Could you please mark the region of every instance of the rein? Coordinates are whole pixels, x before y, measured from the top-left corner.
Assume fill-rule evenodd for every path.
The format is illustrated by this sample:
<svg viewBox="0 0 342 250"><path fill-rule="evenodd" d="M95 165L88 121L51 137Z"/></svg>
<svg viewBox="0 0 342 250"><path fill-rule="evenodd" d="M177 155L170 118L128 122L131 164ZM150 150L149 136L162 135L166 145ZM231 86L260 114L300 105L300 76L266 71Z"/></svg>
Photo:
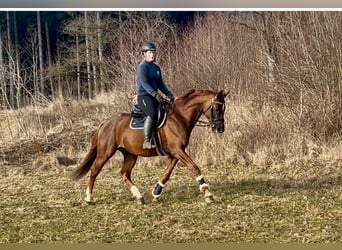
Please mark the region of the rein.
<svg viewBox="0 0 342 250"><path fill-rule="evenodd" d="M165 109L165 110L167 114L167 115L171 115L174 111L173 106L173 102L167 101L169 100L164 99L160 104L163 109Z"/></svg>
<svg viewBox="0 0 342 250"><path fill-rule="evenodd" d="M199 120L195 126L204 127L213 127L219 122L221 122L225 120L223 119L215 119L213 113L214 104L224 105L223 106L224 109L225 107L225 103L220 102L212 100L212 101L210 105L206 110L201 113L204 114L210 110L211 112L211 117L210 121L205 121Z"/></svg>

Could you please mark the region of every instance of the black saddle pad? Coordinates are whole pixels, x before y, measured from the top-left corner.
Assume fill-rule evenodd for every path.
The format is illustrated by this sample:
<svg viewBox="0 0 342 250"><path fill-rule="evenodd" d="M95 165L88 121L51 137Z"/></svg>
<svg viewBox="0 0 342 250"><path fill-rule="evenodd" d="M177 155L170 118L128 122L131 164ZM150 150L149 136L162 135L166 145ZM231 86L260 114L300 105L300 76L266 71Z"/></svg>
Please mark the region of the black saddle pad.
<svg viewBox="0 0 342 250"><path fill-rule="evenodd" d="M135 105L131 113L132 115L131 121L130 124L130 128L135 129L143 129L144 125L144 122L146 118L145 114L144 114L139 105ZM164 124L166 120L166 116L167 116L166 112L164 108L159 108L158 111L158 117L157 128L161 128Z"/></svg>

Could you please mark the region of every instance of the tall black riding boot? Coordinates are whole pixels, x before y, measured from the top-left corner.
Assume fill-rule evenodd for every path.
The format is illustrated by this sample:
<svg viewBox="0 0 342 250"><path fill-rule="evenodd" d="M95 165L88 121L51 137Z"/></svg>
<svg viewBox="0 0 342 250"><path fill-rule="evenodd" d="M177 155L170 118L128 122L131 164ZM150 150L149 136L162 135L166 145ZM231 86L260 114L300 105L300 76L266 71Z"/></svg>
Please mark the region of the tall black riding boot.
<svg viewBox="0 0 342 250"><path fill-rule="evenodd" d="M152 134L154 129L153 122L152 118L149 116L147 116L145 121L144 124L144 138L143 149L151 149L152 147L151 138L152 140Z"/></svg>

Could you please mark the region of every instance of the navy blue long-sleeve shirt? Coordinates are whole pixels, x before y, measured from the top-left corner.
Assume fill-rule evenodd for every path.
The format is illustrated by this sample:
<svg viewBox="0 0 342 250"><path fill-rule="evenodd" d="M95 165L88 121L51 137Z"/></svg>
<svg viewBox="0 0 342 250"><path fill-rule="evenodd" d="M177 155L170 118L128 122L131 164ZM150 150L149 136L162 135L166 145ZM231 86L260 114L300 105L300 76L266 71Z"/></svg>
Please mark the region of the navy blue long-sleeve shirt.
<svg viewBox="0 0 342 250"><path fill-rule="evenodd" d="M148 62L144 60L138 65L137 72L137 92L138 96L146 95L148 94L154 97L155 97L158 92L158 89L165 94L168 95L170 92L164 83L162 78L161 71L159 66L153 62Z"/></svg>

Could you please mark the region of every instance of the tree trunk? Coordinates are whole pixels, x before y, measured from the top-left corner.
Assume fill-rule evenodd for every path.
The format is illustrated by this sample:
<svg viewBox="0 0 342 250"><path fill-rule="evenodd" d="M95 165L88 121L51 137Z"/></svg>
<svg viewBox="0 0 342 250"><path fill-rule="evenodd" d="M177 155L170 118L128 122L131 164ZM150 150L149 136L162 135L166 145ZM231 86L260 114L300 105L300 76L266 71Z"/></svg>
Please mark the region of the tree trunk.
<svg viewBox="0 0 342 250"><path fill-rule="evenodd" d="M127 75L125 71L124 63L125 64L126 64L125 60L127 59L122 55L122 51L124 50L123 41L122 22L122 18L121 14L122 14L120 10L119 12L119 22L120 38L119 36L120 42L119 40L120 44L119 60L120 62L120 72L122 76L125 75Z"/></svg>
<svg viewBox="0 0 342 250"><path fill-rule="evenodd" d="M77 72L77 95L79 101L81 98L81 87L80 70L80 62L79 53L80 55L79 48L79 35L80 34L76 33L76 62L77 66L76 64L77 70L76 68Z"/></svg>
<svg viewBox="0 0 342 250"><path fill-rule="evenodd" d="M34 98L37 99L39 95L40 90L39 89L38 69L38 57L37 44L36 46L37 41L36 40L37 34L35 33L36 34L32 34L30 38L31 51L32 55L32 74L34 89Z"/></svg>
<svg viewBox="0 0 342 250"><path fill-rule="evenodd" d="M275 26L273 22L272 13L264 13L262 16L264 25L263 36L263 38L265 42L265 50L267 62L268 72L268 82L273 83L275 80L275 70L277 62L277 53L276 34L274 30Z"/></svg>
<svg viewBox="0 0 342 250"><path fill-rule="evenodd" d="M2 30L1 23L0 21L0 89L2 94L1 99L0 105L3 105L5 102L5 91L4 93L5 87L4 71L4 69L3 50L2 34Z"/></svg>
<svg viewBox="0 0 342 250"><path fill-rule="evenodd" d="M44 93L44 76L43 59L43 55L42 38L41 22L40 17L40 11L37 11L37 17L38 35L38 41L39 59L39 64L40 82L40 91L43 95Z"/></svg>
<svg viewBox="0 0 342 250"><path fill-rule="evenodd" d="M92 95L91 84L91 75L90 58L89 41L89 36L87 15L87 11L84 12L85 26L85 32L86 50L86 58L87 72L88 90L88 97L90 100Z"/></svg>
<svg viewBox="0 0 342 250"><path fill-rule="evenodd" d="M98 47L99 67L100 75L99 81L100 91L102 94L104 90L103 81L103 71L102 66L103 60L102 43L102 32L101 21L100 12L97 12L97 29Z"/></svg>
<svg viewBox="0 0 342 250"><path fill-rule="evenodd" d="M11 108L14 102L14 83L13 79L14 73L13 61L12 54L12 45L11 36L10 17L10 13L11 12L7 11L7 30L8 48L8 58L9 76L9 89L10 87L9 94L9 105ZM7 88L5 83L5 94L7 100Z"/></svg>
<svg viewBox="0 0 342 250"><path fill-rule="evenodd" d="M47 49L48 65L50 69L52 66L51 50L50 43L50 38L48 24L49 23L45 22L46 41L47 45ZM54 98L55 95L54 90L53 82L52 78L52 74L50 73L49 77L49 81L50 85L51 93L52 98Z"/></svg>
<svg viewBox="0 0 342 250"><path fill-rule="evenodd" d="M93 30L91 30L91 32L87 35L89 35L90 53L90 61L92 73L93 85L93 91L94 95L96 95L98 91L97 80L97 67L96 62L97 54L97 50L95 47L97 43L94 41L98 40L96 38Z"/></svg>
<svg viewBox="0 0 342 250"><path fill-rule="evenodd" d="M14 12L14 22L15 40L15 46L16 70L16 77L15 81L17 82L17 94L16 92L17 98L16 98L18 109L21 105L21 95L22 83L20 73L20 65L19 50L18 31L17 23L16 12Z"/></svg>
<svg viewBox="0 0 342 250"><path fill-rule="evenodd" d="M63 90L61 76L61 53L59 47L60 46L57 46L56 57L56 66L58 70L57 77L58 93L58 98L61 100L63 100ZM57 39L57 43L58 45L58 41Z"/></svg>

